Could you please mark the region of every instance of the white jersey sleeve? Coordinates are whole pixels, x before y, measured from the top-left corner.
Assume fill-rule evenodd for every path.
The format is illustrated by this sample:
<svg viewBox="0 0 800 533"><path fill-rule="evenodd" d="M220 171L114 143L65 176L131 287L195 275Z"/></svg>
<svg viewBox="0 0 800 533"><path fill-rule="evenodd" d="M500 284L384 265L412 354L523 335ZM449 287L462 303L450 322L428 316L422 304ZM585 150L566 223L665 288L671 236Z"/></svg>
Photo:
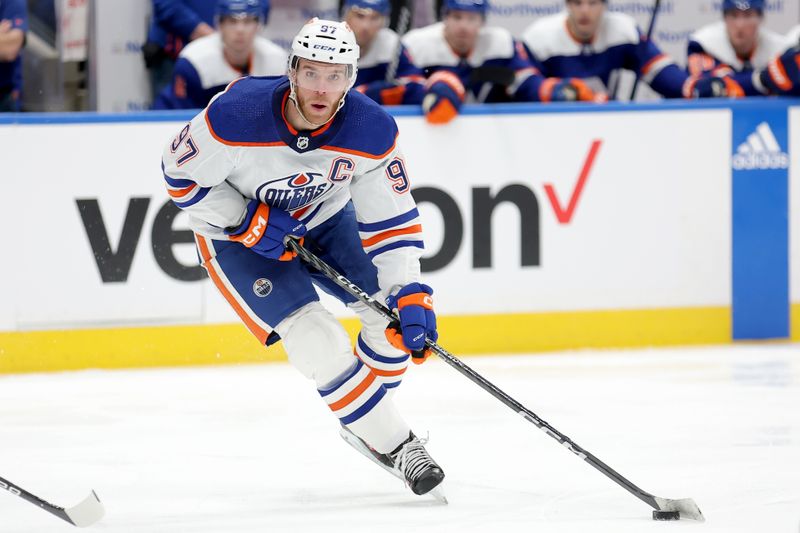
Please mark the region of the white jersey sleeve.
<svg viewBox="0 0 800 533"><path fill-rule="evenodd" d="M385 296L395 293L403 286L421 279L419 261L423 251L422 229L416 204L410 192L411 186L405 161L400 150L396 147L372 168L353 179L350 190L357 216L360 235L364 249L377 268L379 284Z"/></svg>
<svg viewBox="0 0 800 533"><path fill-rule="evenodd" d="M192 119L164 149L162 161L162 167L168 193L176 204L193 218L221 229L240 224L244 216L246 203L246 198L225 180L235 168L238 151L236 147L229 146L218 140L208 126L205 110Z"/></svg>

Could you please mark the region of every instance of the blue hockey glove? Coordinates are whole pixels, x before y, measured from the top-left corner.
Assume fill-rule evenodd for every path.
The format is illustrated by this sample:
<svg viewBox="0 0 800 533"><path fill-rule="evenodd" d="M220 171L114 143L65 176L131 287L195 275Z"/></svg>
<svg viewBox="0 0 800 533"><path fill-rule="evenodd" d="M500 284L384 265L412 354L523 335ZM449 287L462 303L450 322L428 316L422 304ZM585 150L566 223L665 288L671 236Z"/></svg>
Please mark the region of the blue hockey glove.
<svg viewBox="0 0 800 533"><path fill-rule="evenodd" d="M288 236L301 237L306 233L306 226L292 217L285 211L271 207L254 199L249 201L243 222L237 227L225 228L225 233L230 240L238 242L265 257L274 260L289 261L295 258L297 253L286 249L284 242Z"/></svg>
<svg viewBox="0 0 800 533"><path fill-rule="evenodd" d="M431 350L425 347L426 337L433 341L438 339L435 313L433 309L432 297L433 289L427 285L418 283L412 283L403 287L394 295L387 298L387 306L398 313L400 319L390 323L385 332L388 341L397 348L411 354L413 363L420 364L430 356Z"/></svg>
<svg viewBox="0 0 800 533"><path fill-rule="evenodd" d="M732 78L728 76L705 76L701 77L689 77L684 84L683 89L684 98L694 99L701 98L740 98L744 97L744 91L740 84Z"/></svg>
<svg viewBox="0 0 800 533"><path fill-rule="evenodd" d="M445 124L457 117L465 95L465 89L459 78L453 72L442 70L431 75L426 84L426 93L422 103L422 108L428 122L432 124Z"/></svg>
<svg viewBox="0 0 800 533"><path fill-rule="evenodd" d="M599 99L587 83L580 79L576 78L547 78L542 84L540 91L540 101L546 102L599 101Z"/></svg>
<svg viewBox="0 0 800 533"><path fill-rule="evenodd" d="M356 90L364 94L377 103L381 105L402 105L406 87L401 84L383 81L378 81L371 83L358 86Z"/></svg>
<svg viewBox="0 0 800 533"><path fill-rule="evenodd" d="M769 90L770 94L789 96L800 96L800 47L795 46L772 60L765 69L761 70L758 75L762 85Z"/></svg>

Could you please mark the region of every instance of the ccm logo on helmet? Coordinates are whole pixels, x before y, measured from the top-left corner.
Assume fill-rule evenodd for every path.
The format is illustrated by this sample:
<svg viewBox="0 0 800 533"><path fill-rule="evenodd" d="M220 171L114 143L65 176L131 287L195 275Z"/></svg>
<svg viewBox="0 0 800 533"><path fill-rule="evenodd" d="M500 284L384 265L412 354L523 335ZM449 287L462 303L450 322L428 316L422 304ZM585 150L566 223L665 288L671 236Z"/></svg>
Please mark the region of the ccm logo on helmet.
<svg viewBox="0 0 800 533"><path fill-rule="evenodd" d="M325 46L326 45L315 44L312 48L317 49L325 51L335 51L336 49L335 47Z"/></svg>

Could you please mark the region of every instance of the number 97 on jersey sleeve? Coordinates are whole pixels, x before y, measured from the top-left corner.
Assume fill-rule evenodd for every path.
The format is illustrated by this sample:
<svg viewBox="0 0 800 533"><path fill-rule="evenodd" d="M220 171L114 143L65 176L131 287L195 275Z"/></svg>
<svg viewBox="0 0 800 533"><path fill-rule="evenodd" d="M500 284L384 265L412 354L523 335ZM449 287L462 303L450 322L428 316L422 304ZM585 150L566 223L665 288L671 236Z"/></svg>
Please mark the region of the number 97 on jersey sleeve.
<svg viewBox="0 0 800 533"><path fill-rule="evenodd" d="M404 162L401 158L396 157L387 165L386 170L387 177L392 183L392 189L399 194L407 193L410 188L410 181L408 177Z"/></svg>

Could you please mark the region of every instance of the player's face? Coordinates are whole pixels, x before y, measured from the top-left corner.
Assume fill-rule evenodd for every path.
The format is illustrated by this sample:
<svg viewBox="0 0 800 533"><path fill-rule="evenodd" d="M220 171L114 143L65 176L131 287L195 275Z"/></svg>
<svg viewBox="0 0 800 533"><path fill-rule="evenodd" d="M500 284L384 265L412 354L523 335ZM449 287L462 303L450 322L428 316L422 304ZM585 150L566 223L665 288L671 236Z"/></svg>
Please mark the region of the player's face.
<svg viewBox="0 0 800 533"><path fill-rule="evenodd" d="M349 10L346 15L345 20L355 34L358 45L364 50L368 49L378 33L384 27L385 21L385 17L373 9L365 9L354 7Z"/></svg>
<svg viewBox="0 0 800 533"><path fill-rule="evenodd" d="M606 8L605 3L601 0L567 0L568 22L570 28L577 38L583 41L588 41L593 38L600 24Z"/></svg>
<svg viewBox="0 0 800 533"><path fill-rule="evenodd" d="M306 118L313 123L320 124L328 121L334 114L349 84L348 69L346 65L324 63L300 59L297 68L294 72L298 105Z"/></svg>
<svg viewBox="0 0 800 533"><path fill-rule="evenodd" d="M259 22L257 18L253 17L223 17L219 23L219 30L224 46L235 52L248 52L252 47L259 28Z"/></svg>
<svg viewBox="0 0 800 533"><path fill-rule="evenodd" d="M483 16L479 13L468 11L451 10L445 15L444 22L444 32L445 38L452 48L459 54L466 54L474 48L480 29L483 24Z"/></svg>
<svg viewBox="0 0 800 533"><path fill-rule="evenodd" d="M757 10L750 9L745 11L737 10L731 10L724 14L724 19L728 35L731 43L736 52L741 56L748 56L755 48L757 41L759 27L763 19Z"/></svg>

